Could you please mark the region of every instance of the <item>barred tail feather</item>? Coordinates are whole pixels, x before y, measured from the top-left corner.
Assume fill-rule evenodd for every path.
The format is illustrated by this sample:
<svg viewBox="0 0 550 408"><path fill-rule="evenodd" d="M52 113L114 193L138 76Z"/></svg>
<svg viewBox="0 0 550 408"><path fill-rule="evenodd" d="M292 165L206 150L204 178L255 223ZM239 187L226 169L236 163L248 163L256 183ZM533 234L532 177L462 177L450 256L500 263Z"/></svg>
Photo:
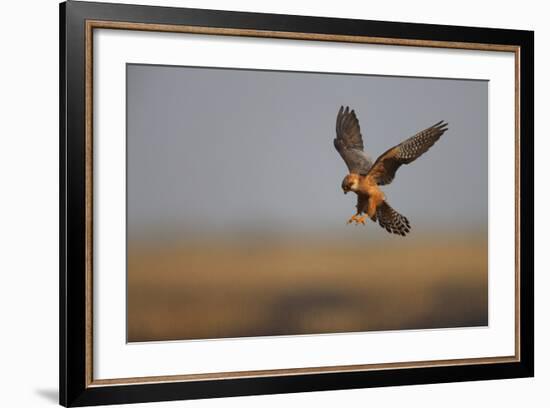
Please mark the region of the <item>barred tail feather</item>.
<svg viewBox="0 0 550 408"><path fill-rule="evenodd" d="M374 217L378 222L381 227L386 229L388 232L396 234L403 236L410 232L411 228L410 224L407 218L396 211L384 200L377 208L376 216Z"/></svg>

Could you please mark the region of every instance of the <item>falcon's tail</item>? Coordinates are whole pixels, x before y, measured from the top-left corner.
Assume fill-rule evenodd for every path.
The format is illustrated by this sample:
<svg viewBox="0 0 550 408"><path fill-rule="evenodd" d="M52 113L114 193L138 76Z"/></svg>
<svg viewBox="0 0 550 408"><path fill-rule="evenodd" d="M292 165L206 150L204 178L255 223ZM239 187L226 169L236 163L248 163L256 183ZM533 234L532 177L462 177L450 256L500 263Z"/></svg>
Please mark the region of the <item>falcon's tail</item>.
<svg viewBox="0 0 550 408"><path fill-rule="evenodd" d="M381 227L386 229L388 232L404 236L410 232L411 228L410 224L407 218L396 211L384 200L377 208L376 214L373 220L378 222Z"/></svg>

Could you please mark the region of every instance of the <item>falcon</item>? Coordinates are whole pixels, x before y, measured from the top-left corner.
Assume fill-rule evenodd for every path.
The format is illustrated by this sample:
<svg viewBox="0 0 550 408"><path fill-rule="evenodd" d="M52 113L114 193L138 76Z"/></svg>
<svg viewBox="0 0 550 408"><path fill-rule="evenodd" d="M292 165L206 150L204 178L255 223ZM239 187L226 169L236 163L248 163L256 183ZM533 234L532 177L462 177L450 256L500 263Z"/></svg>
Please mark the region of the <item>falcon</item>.
<svg viewBox="0 0 550 408"><path fill-rule="evenodd" d="M342 106L338 112L336 122L336 137L334 141L334 146L343 159L349 171L342 181L342 189L345 194L351 191L357 194L356 213L348 220L348 224L352 223L365 225L365 221L368 217L390 233L404 236L410 232L411 227L408 219L399 213L390 206L379 186L391 184L398 169L404 164L409 164L429 150L434 144L447 130L448 123L441 121L407 139L401 143L391 148L378 157L374 163L370 159L365 153L359 122L354 111Z"/></svg>

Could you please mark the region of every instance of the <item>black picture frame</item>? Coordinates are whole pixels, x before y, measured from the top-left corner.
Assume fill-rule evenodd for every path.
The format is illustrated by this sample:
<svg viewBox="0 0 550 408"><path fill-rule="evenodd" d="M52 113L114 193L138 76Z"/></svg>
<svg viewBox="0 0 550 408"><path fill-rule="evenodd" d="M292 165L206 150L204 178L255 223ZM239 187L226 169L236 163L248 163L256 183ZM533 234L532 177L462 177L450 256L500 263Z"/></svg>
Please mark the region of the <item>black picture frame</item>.
<svg viewBox="0 0 550 408"><path fill-rule="evenodd" d="M479 380L530 377L534 375L534 33L529 31L373 21L159 7L68 1L60 5L60 222L60 326L60 403L65 406L80 406L283 393ZM520 169L519 194L521 205L519 220L519 243L521 250L517 265L519 269L519 360L505 363L448 365L363 371L333 372L276 376L95 386L87 382L86 361L87 334L86 311L90 301L86 286L85 268L86 258L86 89L85 44L86 24L88 20L208 27L387 38L516 46L520 49L519 102L519 127L521 142L516 161Z"/></svg>

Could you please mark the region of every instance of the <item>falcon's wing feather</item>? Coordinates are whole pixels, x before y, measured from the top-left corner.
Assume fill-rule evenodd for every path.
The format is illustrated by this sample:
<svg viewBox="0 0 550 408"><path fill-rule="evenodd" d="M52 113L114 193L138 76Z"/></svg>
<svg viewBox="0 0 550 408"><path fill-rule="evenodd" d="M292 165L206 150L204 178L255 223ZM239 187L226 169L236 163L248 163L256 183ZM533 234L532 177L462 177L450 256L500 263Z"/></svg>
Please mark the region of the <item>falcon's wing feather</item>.
<svg viewBox="0 0 550 408"><path fill-rule="evenodd" d="M334 140L334 145L337 151L339 152L346 164L350 173L366 174L372 165L372 161L368 157L363 151L364 147L358 119L353 109L350 112L349 107L344 108L342 105L339 110L336 121L336 137Z"/></svg>
<svg viewBox="0 0 550 408"><path fill-rule="evenodd" d="M373 177L378 185L383 185L391 183L395 176L397 169L403 164L409 164L418 158L427 151L448 129L448 124L441 121L420 132L388 150L377 159L369 171L369 176Z"/></svg>

